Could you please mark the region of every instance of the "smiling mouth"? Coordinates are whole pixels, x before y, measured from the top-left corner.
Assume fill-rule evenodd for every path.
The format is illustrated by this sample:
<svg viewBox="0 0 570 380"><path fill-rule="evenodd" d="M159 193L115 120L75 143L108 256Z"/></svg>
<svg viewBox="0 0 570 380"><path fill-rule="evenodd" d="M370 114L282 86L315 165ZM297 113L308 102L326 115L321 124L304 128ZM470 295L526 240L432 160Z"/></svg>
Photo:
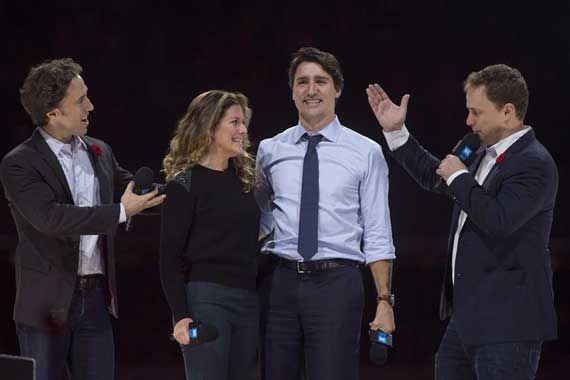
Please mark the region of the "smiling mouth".
<svg viewBox="0 0 570 380"><path fill-rule="evenodd" d="M307 104L312 105L320 104L323 101L319 99L309 99L307 100L302 101Z"/></svg>

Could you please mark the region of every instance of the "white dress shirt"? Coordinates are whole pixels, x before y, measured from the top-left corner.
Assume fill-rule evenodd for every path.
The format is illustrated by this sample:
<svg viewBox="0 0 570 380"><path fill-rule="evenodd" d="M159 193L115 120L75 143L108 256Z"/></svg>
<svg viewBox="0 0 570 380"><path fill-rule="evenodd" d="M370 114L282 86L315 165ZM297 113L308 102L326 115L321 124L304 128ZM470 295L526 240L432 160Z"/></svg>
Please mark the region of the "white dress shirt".
<svg viewBox="0 0 570 380"><path fill-rule="evenodd" d="M61 165L71 192L75 205L82 207L90 207L100 205L99 187L99 183L92 166L88 154L87 145L80 137L74 136L70 144L63 143L47 133L42 128L38 128L41 134L50 148L56 156ZM104 272L100 250L98 245L99 235L80 235L78 275L103 274ZM124 212L121 204L121 214Z"/></svg>

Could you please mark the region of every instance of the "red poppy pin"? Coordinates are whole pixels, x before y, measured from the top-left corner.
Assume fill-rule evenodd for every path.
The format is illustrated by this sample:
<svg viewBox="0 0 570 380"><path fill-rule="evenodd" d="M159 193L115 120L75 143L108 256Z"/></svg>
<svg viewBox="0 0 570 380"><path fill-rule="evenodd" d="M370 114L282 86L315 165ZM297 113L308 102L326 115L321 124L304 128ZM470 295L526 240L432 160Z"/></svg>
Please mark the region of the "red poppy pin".
<svg viewBox="0 0 570 380"><path fill-rule="evenodd" d="M501 164L505 159L505 153L501 153L501 154L497 156L496 160L496 164Z"/></svg>
<svg viewBox="0 0 570 380"><path fill-rule="evenodd" d="M90 148L91 152L97 157L98 157L102 154L102 150L101 147L95 144L94 144L90 146Z"/></svg>

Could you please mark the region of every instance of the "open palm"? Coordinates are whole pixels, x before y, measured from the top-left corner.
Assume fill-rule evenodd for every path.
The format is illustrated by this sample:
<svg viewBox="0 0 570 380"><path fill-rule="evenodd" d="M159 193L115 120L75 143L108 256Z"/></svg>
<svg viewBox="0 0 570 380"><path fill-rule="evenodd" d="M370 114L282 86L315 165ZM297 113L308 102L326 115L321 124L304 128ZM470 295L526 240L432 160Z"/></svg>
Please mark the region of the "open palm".
<svg viewBox="0 0 570 380"><path fill-rule="evenodd" d="M410 96L407 94L403 96L399 106L393 103L386 93L377 83L373 85L369 85L366 90L370 106L373 112L384 131L389 132L401 129L404 123L406 117L408 101Z"/></svg>

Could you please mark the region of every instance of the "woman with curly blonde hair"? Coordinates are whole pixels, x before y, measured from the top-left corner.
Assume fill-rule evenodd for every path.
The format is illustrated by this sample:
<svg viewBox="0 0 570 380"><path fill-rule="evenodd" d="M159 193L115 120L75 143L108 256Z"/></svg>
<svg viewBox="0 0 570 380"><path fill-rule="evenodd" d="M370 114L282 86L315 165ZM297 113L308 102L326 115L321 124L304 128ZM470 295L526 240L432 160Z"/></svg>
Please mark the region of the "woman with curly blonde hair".
<svg viewBox="0 0 570 380"><path fill-rule="evenodd" d="M160 252L160 271L163 290L172 312L174 321L173 337L181 344L187 379L252 379L255 374L258 336L258 303L255 291L257 242L259 226L259 213L252 191L255 184L254 159L245 151L249 144L247 129L251 114L246 96L240 94L213 89L194 98L178 125L163 164L167 181L166 200L162 213ZM190 345L189 328L200 324L213 326L219 335L215 340L198 345Z"/></svg>

